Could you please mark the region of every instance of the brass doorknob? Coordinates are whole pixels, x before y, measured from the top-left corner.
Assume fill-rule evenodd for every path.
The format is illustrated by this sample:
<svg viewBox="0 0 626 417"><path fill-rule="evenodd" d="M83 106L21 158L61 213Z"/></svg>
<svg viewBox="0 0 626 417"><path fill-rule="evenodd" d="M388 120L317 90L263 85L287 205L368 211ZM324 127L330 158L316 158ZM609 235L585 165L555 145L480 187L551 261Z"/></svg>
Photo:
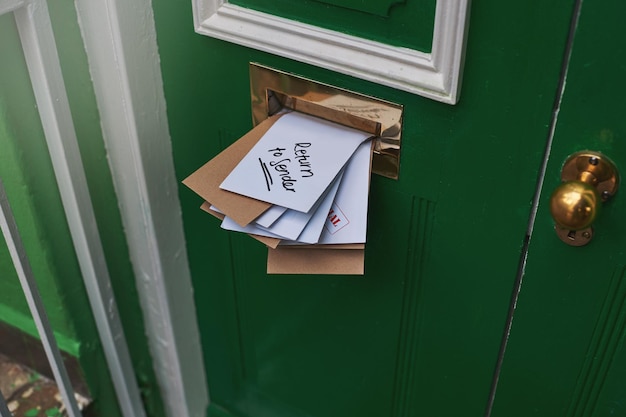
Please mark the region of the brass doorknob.
<svg viewBox="0 0 626 417"><path fill-rule="evenodd" d="M578 180L563 182L552 194L550 202L550 208L552 216L556 224L568 230L581 230L591 226L598 213L599 209L600 198L597 191L593 185Z"/></svg>
<svg viewBox="0 0 626 417"><path fill-rule="evenodd" d="M598 152L585 151L574 154L568 158L563 167L561 177L563 183L556 188L550 199L550 210L557 227L557 235L568 244L577 245L585 244L575 240L575 232L589 229L585 233L586 239L589 240L592 232L590 228L597 216L602 202L607 200L614 195L617 190L619 179L618 171L613 162Z"/></svg>

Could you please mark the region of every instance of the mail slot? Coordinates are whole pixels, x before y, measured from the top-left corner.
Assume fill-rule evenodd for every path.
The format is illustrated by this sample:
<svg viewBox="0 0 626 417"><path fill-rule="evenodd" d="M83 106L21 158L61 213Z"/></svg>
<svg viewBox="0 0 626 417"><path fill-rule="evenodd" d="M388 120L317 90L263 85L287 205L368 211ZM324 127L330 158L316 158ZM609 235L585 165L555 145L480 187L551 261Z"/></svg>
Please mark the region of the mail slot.
<svg viewBox="0 0 626 417"><path fill-rule="evenodd" d="M403 108L399 105L292 75L256 64L250 64L252 108L254 128L187 177L183 183L204 199L201 208L221 220L221 228L233 232L245 233L268 246L267 274L319 274L364 275L365 251L370 180L372 172L394 179L398 178Z"/></svg>
<svg viewBox="0 0 626 417"><path fill-rule="evenodd" d="M254 63L250 63L251 100L254 126L285 108L308 114L370 133L375 137L373 151L372 172L393 179L398 179L400 158L403 111L404 106L307 79L291 74Z"/></svg>

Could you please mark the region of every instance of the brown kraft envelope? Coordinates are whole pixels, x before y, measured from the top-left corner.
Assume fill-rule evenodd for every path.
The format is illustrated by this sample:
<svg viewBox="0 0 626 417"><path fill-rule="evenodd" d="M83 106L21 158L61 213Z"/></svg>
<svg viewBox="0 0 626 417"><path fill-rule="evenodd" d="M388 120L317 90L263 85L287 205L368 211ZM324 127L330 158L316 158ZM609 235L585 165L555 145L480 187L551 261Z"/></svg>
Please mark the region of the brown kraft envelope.
<svg viewBox="0 0 626 417"><path fill-rule="evenodd" d="M223 213L237 222L240 226L245 226L262 214L269 208L271 204L228 191L220 189L220 185L241 160L254 146L280 116L276 115L265 120L189 176L183 180L184 184L204 199L219 209Z"/></svg>
<svg viewBox="0 0 626 417"><path fill-rule="evenodd" d="M281 240L276 238L269 237L251 234L247 234L251 237L271 248L276 248ZM219 220L223 220L225 216L224 215L213 210L211 210L211 203L205 201L200 208L204 211L219 219Z"/></svg>
<svg viewBox="0 0 626 417"><path fill-rule="evenodd" d="M241 160L270 128L281 115L268 118L185 179L183 183L205 200L200 209L222 220L224 215L210 209L211 204L242 226L246 226L267 210L272 204L220 189L219 186ZM310 245L278 246L280 240L256 235L249 235L268 246L267 274L314 274L337 275L364 275L365 244L328 245Z"/></svg>
<svg viewBox="0 0 626 417"><path fill-rule="evenodd" d="M313 274L336 275L364 275L365 249L349 249L349 245L317 245L314 247L286 247L282 246L275 249L268 248L267 274ZM343 248L332 246L348 246Z"/></svg>

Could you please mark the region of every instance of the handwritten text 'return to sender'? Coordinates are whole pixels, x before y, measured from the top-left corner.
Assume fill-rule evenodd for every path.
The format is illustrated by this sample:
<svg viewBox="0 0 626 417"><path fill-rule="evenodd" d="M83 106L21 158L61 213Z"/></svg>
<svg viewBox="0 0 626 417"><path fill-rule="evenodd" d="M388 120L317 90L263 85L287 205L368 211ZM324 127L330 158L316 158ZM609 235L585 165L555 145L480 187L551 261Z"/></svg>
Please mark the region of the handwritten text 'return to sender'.
<svg viewBox="0 0 626 417"><path fill-rule="evenodd" d="M311 143L296 143L293 148L293 152L289 152L285 155L286 148L282 148L278 147L268 150L268 163L259 158L259 162L264 175L268 191L272 191L274 184L274 177L278 176L283 189L292 192L296 193L296 184L299 179L313 177L314 174L307 149L311 147Z"/></svg>

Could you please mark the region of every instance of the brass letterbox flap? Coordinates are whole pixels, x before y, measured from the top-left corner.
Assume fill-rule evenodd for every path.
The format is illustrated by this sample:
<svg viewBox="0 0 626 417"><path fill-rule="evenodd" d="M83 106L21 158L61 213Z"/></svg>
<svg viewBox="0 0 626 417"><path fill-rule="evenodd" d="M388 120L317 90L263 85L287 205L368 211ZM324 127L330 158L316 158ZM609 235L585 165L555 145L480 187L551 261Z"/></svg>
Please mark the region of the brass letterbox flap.
<svg viewBox="0 0 626 417"><path fill-rule="evenodd" d="M251 95L253 122L255 126L270 116L285 108L305 113L364 131L376 136L374 151L372 172L393 179L398 179L403 110L401 105L371 97L297 76L251 62L250 67Z"/></svg>

